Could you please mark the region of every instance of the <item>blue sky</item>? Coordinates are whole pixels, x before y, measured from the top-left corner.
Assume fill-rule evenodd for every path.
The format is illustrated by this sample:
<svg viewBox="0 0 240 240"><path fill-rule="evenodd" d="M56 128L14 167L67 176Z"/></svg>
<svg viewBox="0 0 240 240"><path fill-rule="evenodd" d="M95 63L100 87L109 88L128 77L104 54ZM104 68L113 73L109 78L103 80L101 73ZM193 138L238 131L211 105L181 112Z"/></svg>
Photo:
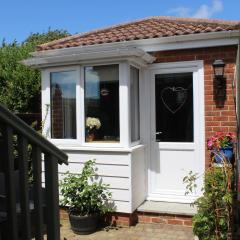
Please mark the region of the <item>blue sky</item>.
<svg viewBox="0 0 240 240"><path fill-rule="evenodd" d="M72 33L83 32L112 25L150 16L158 16L162 15L195 17L206 18L217 18L233 20L240 20L240 1L238 0L175 0L89 0L87 1L81 0L1 0L0 11L0 41L4 38L9 42L15 39L19 42L23 40L32 32L41 32L46 31L50 27L53 29L64 29Z"/></svg>

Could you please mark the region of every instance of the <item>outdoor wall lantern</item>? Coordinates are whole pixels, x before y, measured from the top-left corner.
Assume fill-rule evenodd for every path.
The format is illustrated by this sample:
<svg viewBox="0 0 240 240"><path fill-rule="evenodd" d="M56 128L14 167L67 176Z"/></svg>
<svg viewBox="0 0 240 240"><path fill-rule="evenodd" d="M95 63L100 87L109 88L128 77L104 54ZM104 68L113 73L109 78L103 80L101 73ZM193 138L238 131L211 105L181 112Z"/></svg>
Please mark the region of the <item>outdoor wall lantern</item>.
<svg viewBox="0 0 240 240"><path fill-rule="evenodd" d="M224 61L219 59L220 60L215 60L213 63L214 74L215 78L220 80L224 79L224 69L225 65Z"/></svg>
<svg viewBox="0 0 240 240"><path fill-rule="evenodd" d="M224 76L224 72L225 64L223 60L221 59L217 59L219 60L215 60L212 65L213 66L214 74L214 95L216 103L219 107L223 107L226 99L226 79Z"/></svg>

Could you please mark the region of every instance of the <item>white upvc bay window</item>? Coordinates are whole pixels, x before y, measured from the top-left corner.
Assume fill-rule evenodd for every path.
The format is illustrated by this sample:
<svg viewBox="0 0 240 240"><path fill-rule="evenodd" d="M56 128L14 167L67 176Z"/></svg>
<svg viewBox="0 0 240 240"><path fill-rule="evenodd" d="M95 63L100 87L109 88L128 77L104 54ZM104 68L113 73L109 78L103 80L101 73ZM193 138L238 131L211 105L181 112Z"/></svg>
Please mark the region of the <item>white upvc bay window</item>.
<svg viewBox="0 0 240 240"><path fill-rule="evenodd" d="M139 80L140 71L137 66L133 66L126 60L121 62L114 62L106 64L92 64L52 68L42 70L42 108L43 130L44 135L51 140L54 144L65 147L108 147L112 148L119 147L127 148L140 143L140 123L139 88L141 84Z"/></svg>

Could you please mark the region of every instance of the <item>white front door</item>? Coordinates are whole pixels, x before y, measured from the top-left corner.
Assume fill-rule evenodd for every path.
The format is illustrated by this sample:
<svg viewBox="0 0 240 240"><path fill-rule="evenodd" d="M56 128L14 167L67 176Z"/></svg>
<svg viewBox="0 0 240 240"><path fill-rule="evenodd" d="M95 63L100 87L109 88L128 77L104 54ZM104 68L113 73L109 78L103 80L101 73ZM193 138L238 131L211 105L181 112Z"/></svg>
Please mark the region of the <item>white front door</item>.
<svg viewBox="0 0 240 240"><path fill-rule="evenodd" d="M194 194L185 196L185 186L182 179L191 171L201 174L203 173L205 160L204 153L204 88L203 65L203 61L194 61L192 62L169 63L159 64L153 64L150 70L151 116L151 138L149 174L149 200L180 202L191 202L197 198L201 193L202 181L202 176L197 181L198 188Z"/></svg>

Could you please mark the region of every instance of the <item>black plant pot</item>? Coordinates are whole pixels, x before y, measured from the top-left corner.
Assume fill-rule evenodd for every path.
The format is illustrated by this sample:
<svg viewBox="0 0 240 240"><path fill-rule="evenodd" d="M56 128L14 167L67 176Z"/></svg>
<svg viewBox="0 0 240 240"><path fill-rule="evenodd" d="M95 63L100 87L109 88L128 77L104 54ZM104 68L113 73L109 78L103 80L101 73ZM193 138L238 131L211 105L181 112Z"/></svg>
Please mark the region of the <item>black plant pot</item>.
<svg viewBox="0 0 240 240"><path fill-rule="evenodd" d="M69 214L69 219L71 227L74 233L84 235L92 233L96 230L98 222L98 216L79 216L71 214Z"/></svg>

